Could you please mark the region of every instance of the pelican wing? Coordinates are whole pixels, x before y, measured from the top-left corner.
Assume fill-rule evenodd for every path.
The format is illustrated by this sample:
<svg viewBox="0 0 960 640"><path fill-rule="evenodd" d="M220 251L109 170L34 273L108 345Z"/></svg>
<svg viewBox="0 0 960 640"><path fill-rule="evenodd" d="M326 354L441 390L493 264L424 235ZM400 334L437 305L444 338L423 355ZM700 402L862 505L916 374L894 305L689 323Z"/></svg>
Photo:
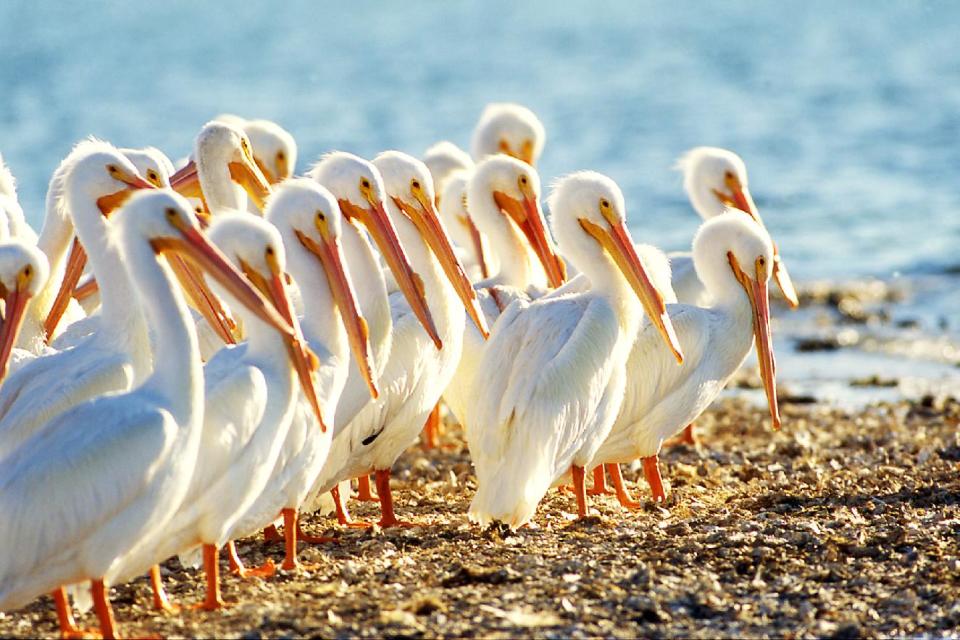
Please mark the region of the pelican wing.
<svg viewBox="0 0 960 640"><path fill-rule="evenodd" d="M125 549L109 549L112 535L129 535L128 527L143 526L147 513L140 518L118 518L147 491L161 464L169 454L179 430L171 416L137 393L118 397L108 397L85 403L67 412L25 442L0 467L0 534L6 545L0 561L0 608L15 607L59 585L90 577L79 574L91 555L108 553L123 554ZM92 535L104 536L104 541L93 550L84 548Z"/></svg>
<svg viewBox="0 0 960 640"><path fill-rule="evenodd" d="M0 388L0 458L7 456L18 446L56 417L83 402L110 392L128 390L134 378L133 368L127 356L112 351L72 349L35 359L13 374Z"/></svg>

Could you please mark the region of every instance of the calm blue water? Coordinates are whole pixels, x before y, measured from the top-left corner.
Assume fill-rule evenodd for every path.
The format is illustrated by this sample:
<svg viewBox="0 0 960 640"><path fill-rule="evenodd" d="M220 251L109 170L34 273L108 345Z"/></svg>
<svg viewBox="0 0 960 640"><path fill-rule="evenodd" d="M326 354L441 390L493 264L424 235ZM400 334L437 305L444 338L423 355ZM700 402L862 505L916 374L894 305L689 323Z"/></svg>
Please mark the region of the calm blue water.
<svg viewBox="0 0 960 640"><path fill-rule="evenodd" d="M960 263L956 248L960 223L960 4L944 2L592 2L356 3L326 8L309 3L222 4L169 1L158 3L0 2L0 149L20 180L22 199L31 221L39 227L46 180L75 140L92 133L124 146L157 145L174 157L186 154L200 125L221 111L277 120L293 132L301 146L301 169L327 149L342 148L367 156L394 147L417 154L441 137L467 145L472 125L486 101L509 100L529 104L545 121L549 137L541 168L544 179L587 167L611 174L625 191L636 236L669 249L685 249L698 222L686 203L672 161L691 145L708 144L733 148L747 160L754 196L797 279L929 273Z"/></svg>

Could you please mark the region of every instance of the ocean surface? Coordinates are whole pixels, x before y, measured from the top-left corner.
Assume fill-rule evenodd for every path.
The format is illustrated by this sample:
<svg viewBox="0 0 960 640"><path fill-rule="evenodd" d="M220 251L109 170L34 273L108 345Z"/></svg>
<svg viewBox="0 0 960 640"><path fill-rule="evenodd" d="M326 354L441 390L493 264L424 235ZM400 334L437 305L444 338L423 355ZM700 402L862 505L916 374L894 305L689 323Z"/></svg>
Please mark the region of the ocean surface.
<svg viewBox="0 0 960 640"><path fill-rule="evenodd" d="M305 2L242 3L10 2L0 4L0 151L19 179L22 204L38 229L48 176L76 140L93 134L123 146L157 145L173 158L186 155L201 124L220 112L274 119L293 132L300 146L300 171L327 149L345 149L368 157L390 147L417 154L444 137L466 146L476 118L487 101L518 101L537 111L549 134L540 169L545 183L566 172L588 168L607 173L623 187L635 237L669 250L686 249L699 221L684 198L674 159L693 145L715 145L735 149L747 162L754 197L797 281L875 278L902 288L907 298L888 310L906 326L859 327L878 336L867 345L821 353L795 353L797 339L832 331L816 309L778 316L780 378L841 403L856 393L844 382L848 377L877 374L947 385L956 383L960 219L960 4L949 2L531 2L395 3L362 1L331 6Z"/></svg>

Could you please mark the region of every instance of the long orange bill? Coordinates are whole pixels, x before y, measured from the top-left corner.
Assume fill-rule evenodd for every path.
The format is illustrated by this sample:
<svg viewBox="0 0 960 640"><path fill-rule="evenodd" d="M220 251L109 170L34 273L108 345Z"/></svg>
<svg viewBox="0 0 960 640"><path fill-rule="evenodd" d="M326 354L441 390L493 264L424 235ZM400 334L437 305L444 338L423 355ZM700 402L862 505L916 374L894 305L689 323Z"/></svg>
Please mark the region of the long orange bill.
<svg viewBox="0 0 960 640"><path fill-rule="evenodd" d="M508 215L523 233L543 265L550 288L560 287L566 279L566 266L557 253L552 241L547 234L544 217L538 201L535 197L525 197L522 202L500 191L493 191L493 197L498 207Z"/></svg>
<svg viewBox="0 0 960 640"><path fill-rule="evenodd" d="M410 205L400 198L393 197L395 204L415 225L438 260L445 274L459 297L471 319L485 339L489 336L489 331L475 291L460 262L456 256L447 234L432 202L426 197L416 199L420 206Z"/></svg>
<svg viewBox="0 0 960 640"><path fill-rule="evenodd" d="M683 363L682 348L666 309L666 305L662 295L653 284L635 251L633 240L622 221L611 222L609 231L581 217L580 222L582 228L599 242L615 262L637 296L649 317L672 352L678 363Z"/></svg>
<svg viewBox="0 0 960 640"><path fill-rule="evenodd" d="M753 326L762 381L772 419L772 426L775 431L781 429L781 422L776 391L775 374L775 363L770 322L768 281L762 275L758 265L755 278L749 277L741 268L732 252L728 252L728 259L737 278L745 290L750 301L753 312Z"/></svg>
<svg viewBox="0 0 960 640"><path fill-rule="evenodd" d="M270 184L255 162L244 155L242 161L228 163L231 179L242 187L254 202L258 209L263 210L265 206L266 200L272 191Z"/></svg>
<svg viewBox="0 0 960 640"><path fill-rule="evenodd" d="M16 285L5 297L5 314L0 331L0 383L4 379L7 372L10 356L19 336L23 321L26 307L31 297L27 291Z"/></svg>
<svg viewBox="0 0 960 640"><path fill-rule="evenodd" d="M284 272L271 263L272 272L269 284L269 290L275 306L282 316L289 322L293 329L294 335L286 340L286 346L299 379L304 394L318 422L321 432L325 433L328 430L323 418L321 406L317 396L316 383L313 373L318 367L317 357L310 349L303 338L299 322L293 310L286 287Z"/></svg>
<svg viewBox="0 0 960 640"><path fill-rule="evenodd" d="M168 262L173 272L185 294L191 307L198 311L208 324L225 344L236 344L241 336L236 335L236 325L228 315L221 301L209 288L197 267L181 255L171 255Z"/></svg>
<svg viewBox="0 0 960 640"><path fill-rule="evenodd" d="M197 166L195 160L191 160L180 169L170 176L170 187L185 197L192 197L196 198L202 196Z"/></svg>
<svg viewBox="0 0 960 640"><path fill-rule="evenodd" d="M352 283L343 267L345 263L339 242L332 238L326 240L323 244L319 244L310 237L296 230L297 236L305 248L318 258L325 273L335 303L339 310L355 360L367 384L371 397L377 399L379 394L369 337L368 325L360 313Z"/></svg>
<svg viewBox="0 0 960 640"><path fill-rule="evenodd" d="M165 238L155 239L152 244L157 252L175 251L190 259L200 268L214 278L237 300L263 321L286 336L295 337L293 329L288 321L283 318L272 304L250 284L248 280L236 269L216 246L211 243L198 229L191 227L182 227L180 238Z"/></svg>
<svg viewBox="0 0 960 640"><path fill-rule="evenodd" d="M45 342L49 344L53 338L60 321L67 309L74 290L86 266L87 255L78 238L74 239L67 261L60 287L55 297L44 323Z"/></svg>
<svg viewBox="0 0 960 640"><path fill-rule="evenodd" d="M479 264L482 279L487 279L490 277L489 268L486 258L482 235L469 216L458 216L458 220L468 229L477 259Z"/></svg>
<svg viewBox="0 0 960 640"><path fill-rule="evenodd" d="M773 275L780 289L791 308L798 308L799 300L796 290L788 273L785 264L780 256L778 248L774 242L774 256ZM764 225L757 208L748 189L741 186L737 179L733 178L726 181L732 195L732 201L731 205L746 213L762 226Z"/></svg>
<svg viewBox="0 0 960 640"><path fill-rule="evenodd" d="M98 290L98 284L92 275L83 282L78 283L71 296L78 301L82 301L96 293Z"/></svg>
<svg viewBox="0 0 960 640"><path fill-rule="evenodd" d="M273 185L277 184L280 180L272 174L272 173L262 161L258 157L254 156L254 161L256 165L269 185Z"/></svg>
<svg viewBox="0 0 960 640"><path fill-rule="evenodd" d="M371 202L368 208L359 207L346 200L340 199L341 210L348 219L357 219L367 228L380 250L393 274L398 285L414 313L438 349L443 346L427 303L422 279L413 269L397 236L396 231L385 210L382 202Z"/></svg>

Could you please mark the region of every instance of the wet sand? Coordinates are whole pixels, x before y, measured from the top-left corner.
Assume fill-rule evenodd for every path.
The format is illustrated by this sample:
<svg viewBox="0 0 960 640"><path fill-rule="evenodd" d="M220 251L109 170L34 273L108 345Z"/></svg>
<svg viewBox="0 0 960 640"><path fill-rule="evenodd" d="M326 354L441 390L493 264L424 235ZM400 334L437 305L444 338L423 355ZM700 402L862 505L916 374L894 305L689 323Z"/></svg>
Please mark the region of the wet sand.
<svg viewBox="0 0 960 640"><path fill-rule="evenodd" d="M444 437L450 447L434 451L410 450L398 462L394 483L398 514L422 526L389 530L342 530L331 519L316 516L306 522L308 532L339 536L339 544L302 545L301 560L316 565L306 572L250 580L224 575L224 596L235 605L214 614L188 608L203 598L203 575L171 561L164 568L170 598L186 608L176 616L154 612L146 579L111 590L117 618L126 635L269 637L605 636L620 637L812 636L846 638L881 635L950 634L960 626L960 402L925 398L919 401L878 404L851 413L814 404L785 404L783 432L771 434L764 411L737 399L723 400L697 423L703 444L670 448L660 459L670 498L665 506L654 505L638 468L623 470L633 492L646 500L643 509L626 512L611 495L593 499L594 517L575 522L572 495L551 492L538 511L534 526L515 532L471 525L464 515L474 488L468 456L454 427ZM52 601L44 597L22 611L0 616L0 635L57 637ZM282 544L248 538L238 545L248 566L282 558ZM354 517L377 519L377 506L353 502ZM95 625L93 614L85 614L80 624Z"/></svg>

